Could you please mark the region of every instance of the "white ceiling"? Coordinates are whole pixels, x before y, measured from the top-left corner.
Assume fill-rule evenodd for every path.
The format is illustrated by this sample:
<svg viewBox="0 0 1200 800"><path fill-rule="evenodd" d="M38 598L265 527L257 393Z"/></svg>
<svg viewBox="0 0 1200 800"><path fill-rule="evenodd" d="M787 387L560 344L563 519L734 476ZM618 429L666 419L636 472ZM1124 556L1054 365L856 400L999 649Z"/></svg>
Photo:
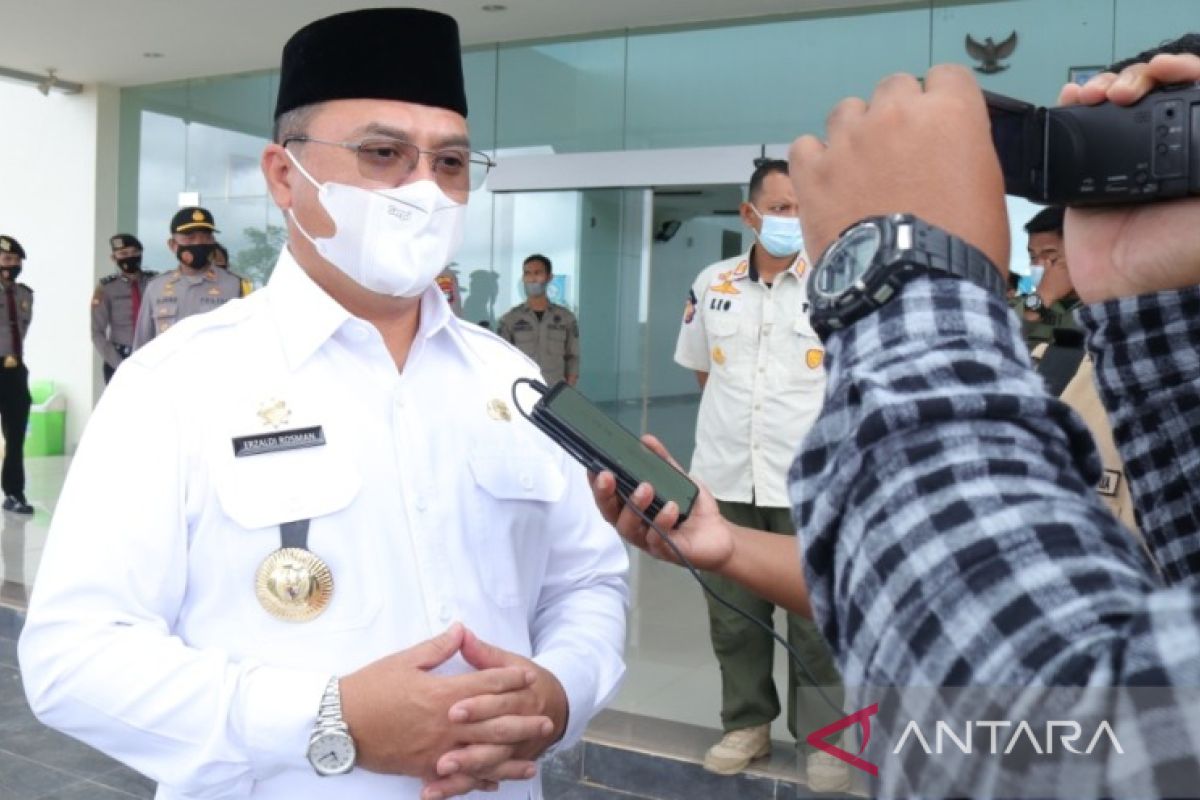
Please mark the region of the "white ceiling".
<svg viewBox="0 0 1200 800"><path fill-rule="evenodd" d="M491 0L508 6L504 12L484 12L481 7L489 0L430 0L402 3L373 2L369 0L0 0L0 66L36 73L54 68L61 79L88 84L101 83L125 86L278 67L280 49L290 34L310 21L336 12L374 5L410 5L440 10L457 17L465 45L567 36L579 34L893 4L904 0ZM163 53L163 58L145 58L147 52Z"/></svg>

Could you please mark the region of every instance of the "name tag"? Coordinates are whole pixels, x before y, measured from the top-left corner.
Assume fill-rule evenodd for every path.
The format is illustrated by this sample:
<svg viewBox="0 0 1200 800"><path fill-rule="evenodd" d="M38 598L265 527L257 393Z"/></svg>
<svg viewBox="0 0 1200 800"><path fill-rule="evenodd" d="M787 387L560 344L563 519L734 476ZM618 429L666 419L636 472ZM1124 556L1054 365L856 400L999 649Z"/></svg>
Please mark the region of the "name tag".
<svg viewBox="0 0 1200 800"><path fill-rule="evenodd" d="M326 441L321 425L264 434L234 437L232 441L235 457L243 457L299 449L324 446Z"/></svg>
<svg viewBox="0 0 1200 800"><path fill-rule="evenodd" d="M1105 469L1097 487L1098 492L1103 495L1111 497L1116 496L1119 488L1121 477L1121 473L1116 470Z"/></svg>

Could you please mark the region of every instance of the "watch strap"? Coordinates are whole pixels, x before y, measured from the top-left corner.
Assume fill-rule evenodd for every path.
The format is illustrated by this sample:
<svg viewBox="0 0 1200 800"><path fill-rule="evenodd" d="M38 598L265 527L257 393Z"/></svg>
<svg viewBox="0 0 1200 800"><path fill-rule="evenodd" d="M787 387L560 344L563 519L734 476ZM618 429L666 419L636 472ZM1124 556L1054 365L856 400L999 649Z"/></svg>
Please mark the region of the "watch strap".
<svg viewBox="0 0 1200 800"><path fill-rule="evenodd" d="M996 268L984 254L958 237L950 235L941 229L913 218L914 248L926 254L928 267L969 280L1002 298L1006 295L1006 283Z"/></svg>

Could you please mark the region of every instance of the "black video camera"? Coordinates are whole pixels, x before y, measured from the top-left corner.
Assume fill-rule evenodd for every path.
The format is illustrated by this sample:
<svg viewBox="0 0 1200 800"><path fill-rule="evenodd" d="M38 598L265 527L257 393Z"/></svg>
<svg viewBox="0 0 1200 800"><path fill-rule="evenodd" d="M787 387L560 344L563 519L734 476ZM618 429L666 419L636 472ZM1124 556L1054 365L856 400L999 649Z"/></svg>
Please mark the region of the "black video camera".
<svg viewBox="0 0 1200 800"><path fill-rule="evenodd" d="M994 142L1004 175L1006 192L1043 204L1079 206L1139 203L1200 194L1200 84L1164 87L1131 106L1103 105L1044 108L985 91Z"/></svg>

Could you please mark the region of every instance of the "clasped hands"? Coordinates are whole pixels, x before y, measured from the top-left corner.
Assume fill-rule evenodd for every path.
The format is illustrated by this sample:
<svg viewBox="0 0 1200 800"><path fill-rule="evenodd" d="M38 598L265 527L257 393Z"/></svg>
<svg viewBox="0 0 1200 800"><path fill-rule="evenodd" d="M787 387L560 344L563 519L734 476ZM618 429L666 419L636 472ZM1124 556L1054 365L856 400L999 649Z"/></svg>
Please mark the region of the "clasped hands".
<svg viewBox="0 0 1200 800"><path fill-rule="evenodd" d="M374 772L414 776L423 780L422 800L440 800L474 791L494 791L503 780L529 780L537 774L535 759L561 737L567 723L567 698L561 685L552 674L529 659L485 643L459 623L441 634L403 651L384 657L341 679L343 715L358 750L357 766ZM431 672L457 654L478 671L457 675L441 675Z"/></svg>

